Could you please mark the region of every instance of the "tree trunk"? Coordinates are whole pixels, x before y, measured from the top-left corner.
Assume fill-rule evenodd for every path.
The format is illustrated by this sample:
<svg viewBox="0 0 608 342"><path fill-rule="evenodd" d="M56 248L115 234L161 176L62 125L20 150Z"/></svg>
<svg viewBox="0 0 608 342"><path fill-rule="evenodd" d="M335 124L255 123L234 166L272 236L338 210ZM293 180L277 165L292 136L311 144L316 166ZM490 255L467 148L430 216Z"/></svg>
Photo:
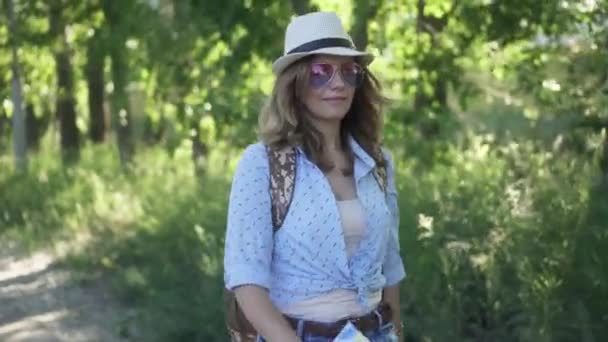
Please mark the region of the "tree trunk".
<svg viewBox="0 0 608 342"><path fill-rule="evenodd" d="M116 134L120 160L123 167L127 167L131 164L134 153L134 145L131 134L131 115L129 105L127 90L129 79L129 70L125 45L127 35L125 22L127 13L121 8L122 4L112 0L106 0L102 2L104 14L108 22L109 36L112 37L108 47L111 64L111 73L114 86L113 92L110 98L111 102L112 124Z"/></svg>
<svg viewBox="0 0 608 342"><path fill-rule="evenodd" d="M28 138L27 141L27 146L30 151L38 151L43 130L42 125L42 120L38 118L35 114L34 106L30 103L27 103L25 108L26 116L26 134Z"/></svg>
<svg viewBox="0 0 608 342"><path fill-rule="evenodd" d="M367 32L369 21L375 17L382 3L382 0L359 0L355 2L353 13L355 19L352 31L352 36L355 46L360 50L366 50L368 43L368 34Z"/></svg>
<svg viewBox="0 0 608 342"><path fill-rule="evenodd" d="M608 189L608 134L604 134L603 144L603 148L602 155L600 159L600 167L602 178L602 188L604 189Z"/></svg>
<svg viewBox="0 0 608 342"><path fill-rule="evenodd" d="M424 90L424 83L425 81L421 72L419 74L417 81L415 98L414 107L414 111L416 112L420 111L429 106L431 101L429 97ZM419 39L425 32L424 25L425 27L425 15L424 17L425 1L423 0L418 0L417 5L417 9L416 32ZM417 63L421 65L421 62Z"/></svg>
<svg viewBox="0 0 608 342"><path fill-rule="evenodd" d="M12 77L12 93L13 113L12 117L13 131L13 139L15 163L15 169L19 172L27 172L27 151L26 124L23 103L21 76L18 59L18 39L16 35L16 23L14 9L12 0L5 0L6 13L8 21L9 39L11 47L12 59L11 65Z"/></svg>
<svg viewBox="0 0 608 342"><path fill-rule="evenodd" d="M126 52L124 49L124 44L117 44L113 46L110 53L112 77L114 85L114 90L111 97L112 119L113 125L117 135L117 140L119 151L120 160L123 166L127 166L131 163L134 152L134 146L131 135L131 115L130 111L127 91L128 79L127 75L128 69Z"/></svg>
<svg viewBox="0 0 608 342"><path fill-rule="evenodd" d="M62 154L64 162L73 162L79 159L79 145L80 145L78 129L76 123L76 117L75 102L73 92L73 73L70 58L68 52L64 51L56 55L57 70L59 95L57 101L56 112L60 122L60 131Z"/></svg>
<svg viewBox="0 0 608 342"><path fill-rule="evenodd" d="M298 15L302 15L307 13L313 10L313 9L310 4L310 0L292 0L291 2L293 11Z"/></svg>
<svg viewBox="0 0 608 342"><path fill-rule="evenodd" d="M8 146L8 138L10 135L10 125L7 114L3 106L0 106L0 154L5 153ZM8 83L6 83L4 79L0 78L0 89L8 89ZM1 5L4 6L4 4Z"/></svg>
<svg viewBox="0 0 608 342"><path fill-rule="evenodd" d="M4 137L3 132L4 134L5 127L6 115L3 109L4 108L0 108L0 137L2 138Z"/></svg>
<svg viewBox="0 0 608 342"><path fill-rule="evenodd" d="M10 132L8 121L8 118L5 112L1 107L0 110L0 153L4 153L8 145L7 137L9 136Z"/></svg>
<svg viewBox="0 0 608 342"><path fill-rule="evenodd" d="M167 122L163 108L159 109L159 118L155 123L149 115L144 116L144 131L143 138L147 146L148 145L155 145L161 142L165 136L167 123ZM157 97L159 103L166 103L167 101L161 91L156 91L154 95L156 99Z"/></svg>
<svg viewBox="0 0 608 342"><path fill-rule="evenodd" d="M103 70L104 64L104 55L99 29L90 39L87 48L87 62L85 71L88 89L88 103L90 119L89 128L89 135L92 142L97 143L101 143L105 140L106 132L106 124L104 106L104 74Z"/></svg>
<svg viewBox="0 0 608 342"><path fill-rule="evenodd" d="M200 180L205 175L206 161L208 153L208 148L202 141L200 135L200 130L197 122L192 122L192 133L191 137L192 147L192 159L194 167L195 174Z"/></svg>
<svg viewBox="0 0 608 342"><path fill-rule="evenodd" d="M60 1L52 1L50 8L50 30L52 37L56 40L54 56L56 65L57 87L56 115L59 120L60 126L60 143L62 151L63 162L70 163L79 159L79 134L76 122L76 115L74 91L74 79L70 53L65 30L65 22L62 17L62 9Z"/></svg>

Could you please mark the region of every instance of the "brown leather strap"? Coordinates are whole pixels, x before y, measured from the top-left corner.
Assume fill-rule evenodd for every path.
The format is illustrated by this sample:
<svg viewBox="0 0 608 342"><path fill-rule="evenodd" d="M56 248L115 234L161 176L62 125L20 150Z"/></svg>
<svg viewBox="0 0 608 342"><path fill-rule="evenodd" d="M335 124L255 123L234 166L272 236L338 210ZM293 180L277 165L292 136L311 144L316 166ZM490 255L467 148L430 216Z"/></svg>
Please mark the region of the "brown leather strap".
<svg viewBox="0 0 608 342"><path fill-rule="evenodd" d="M267 146L266 149L268 157L270 173L269 177L271 201L271 209L273 228L275 233L282 225L292 200L294 191L296 175L296 149L292 147L286 147L279 149L273 147Z"/></svg>
<svg viewBox="0 0 608 342"><path fill-rule="evenodd" d="M375 330L379 328L381 323L375 312L379 313L382 319L382 324L386 324L392 320L392 311L388 303L383 302L373 311L363 316L354 318L345 319L331 323L326 323L311 321L303 321L303 334L306 336L312 335L330 338L335 338L349 321L360 331L365 332ZM298 319L287 317L288 321L293 328L297 330Z"/></svg>

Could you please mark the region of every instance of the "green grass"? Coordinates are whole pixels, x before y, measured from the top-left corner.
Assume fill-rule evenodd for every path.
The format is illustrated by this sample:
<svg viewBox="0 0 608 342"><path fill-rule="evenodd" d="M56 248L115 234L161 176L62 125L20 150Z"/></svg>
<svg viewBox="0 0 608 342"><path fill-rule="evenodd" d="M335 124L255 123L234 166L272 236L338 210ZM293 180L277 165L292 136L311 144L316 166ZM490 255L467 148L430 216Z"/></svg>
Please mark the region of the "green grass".
<svg viewBox="0 0 608 342"><path fill-rule="evenodd" d="M597 183L597 164L566 153L546 152L528 140L501 144L473 134L460 145L452 142L434 149L433 163L418 156L413 148L422 142L391 146L397 160L401 213L401 244L408 275L402 289L402 312L410 341L597 341L608 332L604 303L608 302L608 270L605 263L608 244L608 191ZM56 160L57 155L49 148L33 158L28 175L13 175L8 156L0 159L0 239L16 239L32 250L66 240L71 249L64 261L82 281L93 280L104 273L123 302L135 309L143 328L160 341L225 341L221 295L223 243L229 183L238 150L213 152L205 179L195 178L187 150L178 150L173 158L159 148L141 149L132 170L125 174L117 163L116 152L108 146L86 146L79 164L64 170Z"/></svg>

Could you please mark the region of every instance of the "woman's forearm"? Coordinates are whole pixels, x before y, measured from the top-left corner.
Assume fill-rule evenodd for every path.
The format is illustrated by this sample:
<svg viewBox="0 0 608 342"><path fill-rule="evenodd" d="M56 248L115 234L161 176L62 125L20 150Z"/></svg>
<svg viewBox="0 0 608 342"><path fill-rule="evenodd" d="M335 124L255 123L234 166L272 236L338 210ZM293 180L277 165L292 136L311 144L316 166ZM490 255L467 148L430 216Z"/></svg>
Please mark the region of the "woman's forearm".
<svg viewBox="0 0 608 342"><path fill-rule="evenodd" d="M400 309L399 284L388 287L384 288L383 293L383 297L384 301L390 305L393 315L392 320L398 335L399 341L403 341L403 331L401 331L402 321L401 323Z"/></svg>
<svg viewBox="0 0 608 342"><path fill-rule="evenodd" d="M270 342L283 342L300 341L296 334L282 314L277 310L270 300L266 289L253 285L245 285L235 288L235 294L238 302L243 312L249 321L260 335L264 336L265 339Z"/></svg>

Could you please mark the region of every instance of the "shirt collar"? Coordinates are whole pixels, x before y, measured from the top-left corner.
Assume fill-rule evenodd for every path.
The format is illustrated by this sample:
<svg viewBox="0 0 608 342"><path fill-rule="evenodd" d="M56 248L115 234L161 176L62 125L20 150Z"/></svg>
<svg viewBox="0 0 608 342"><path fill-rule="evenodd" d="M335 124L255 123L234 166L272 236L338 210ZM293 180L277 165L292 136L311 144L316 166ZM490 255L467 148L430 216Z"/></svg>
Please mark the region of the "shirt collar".
<svg viewBox="0 0 608 342"><path fill-rule="evenodd" d="M349 133L347 137L348 142L355 156L363 162L370 168L375 168L376 164L375 160L367 153L350 133ZM305 155L304 151L301 145L297 145L296 149L301 155Z"/></svg>
<svg viewBox="0 0 608 342"><path fill-rule="evenodd" d="M375 160L364 150L351 134L349 134L348 137L348 141L351 148L356 157L357 157L361 160L371 168L375 168L376 164Z"/></svg>

